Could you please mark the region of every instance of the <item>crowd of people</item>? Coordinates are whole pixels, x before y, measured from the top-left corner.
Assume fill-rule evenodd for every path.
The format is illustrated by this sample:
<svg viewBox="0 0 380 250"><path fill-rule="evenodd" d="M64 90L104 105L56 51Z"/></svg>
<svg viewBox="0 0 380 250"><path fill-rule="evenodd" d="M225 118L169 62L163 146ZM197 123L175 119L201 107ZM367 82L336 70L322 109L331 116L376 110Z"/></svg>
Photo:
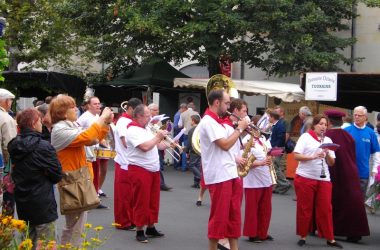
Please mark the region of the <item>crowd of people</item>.
<svg viewBox="0 0 380 250"><path fill-rule="evenodd" d="M158 104L145 105L138 97L129 99L117 120L110 108L102 107L99 97L91 96L79 110L74 99L66 95L53 96L18 113L15 119L8 114L15 96L7 90L0 88L0 153L3 194L2 213L14 216L16 207L17 216L29 223L29 234L34 243L41 237L57 240L55 222L59 216L53 188L70 172L86 167L91 174L95 191L100 198L108 196L102 189L107 173L108 160L113 158L115 170L114 183L114 220L116 229L136 231L136 241L146 244L151 236L159 238L165 235L155 228L159 220L160 192L173 189L164 182L164 150L179 150L173 144L184 145L184 152L177 152L180 157L174 161L174 168L180 171L193 171L193 188L199 189L199 196L195 205L202 206L203 194L209 190L211 204L208 228L209 249L238 249L238 239L243 235L251 242L257 243L275 240L269 233L272 210L272 194L285 195L293 186L286 176L286 142L290 139L292 123L286 121L284 108L280 106L270 108L261 116L248 117L248 105L244 100L230 97L225 90L211 90L207 97L209 106L201 116L192 102L182 103L174 117L173 130L174 135L183 134L178 141L172 141L168 126L151 118L160 114ZM366 107L358 106L353 111L353 122L343 127L344 112L337 110L328 110L323 114L312 115L311 109L305 106L299 109L300 136L293 151L295 159L299 162L294 177L295 199L297 203L296 222L296 233L299 237L297 244L302 247L307 244L306 238L310 233L320 235L329 247L344 248L335 240L335 236L346 237L348 242L358 242L370 234L365 206L366 193L380 164L380 149L376 129L369 127ZM64 214L65 222L59 243L80 246L81 237L87 217L87 210ZM195 148L192 142L195 136L199 137L200 148ZM241 208L243 197L245 201L244 217ZM105 205L99 203L97 209L107 209Z"/></svg>

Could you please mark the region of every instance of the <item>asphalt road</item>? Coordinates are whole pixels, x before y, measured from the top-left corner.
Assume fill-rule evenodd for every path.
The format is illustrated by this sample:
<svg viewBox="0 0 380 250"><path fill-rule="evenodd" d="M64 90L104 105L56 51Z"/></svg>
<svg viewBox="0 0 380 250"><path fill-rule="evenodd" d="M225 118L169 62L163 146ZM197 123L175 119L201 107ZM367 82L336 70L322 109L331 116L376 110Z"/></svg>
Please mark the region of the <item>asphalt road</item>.
<svg viewBox="0 0 380 250"><path fill-rule="evenodd" d="M182 172L176 171L171 167L166 167L165 174L166 183L174 188L169 192L161 192L160 211L159 222L156 226L156 228L166 234L164 238L152 239L146 244L140 243L135 240L135 232L113 229L113 189L114 169L110 163L105 185L103 191L107 193L108 197L102 199L102 203L108 206L111 209L96 209L89 212L88 218L88 222L96 226L102 225L105 229L100 232L101 237L107 237L108 239L100 249L127 250L190 250L207 249L208 245L207 234L207 225L210 207L209 197L207 192L202 206L198 208L195 204L198 193L198 189L191 188L193 177L191 172ZM274 241L259 243L249 243L245 237L241 237L239 241L240 249L253 249L257 250L264 249L268 250L275 249L296 249L301 248L296 245L298 238L295 234L295 220L296 202L292 200L295 191L292 189L285 195L273 195L273 210L270 228L270 234L274 237ZM363 238L362 244L354 244L341 241L345 249L380 249L380 213L374 215L368 214L368 219L370 224L371 236ZM328 249L325 239L310 236L307 240L307 245L302 248L306 249ZM58 219L58 232L61 234L63 223L63 216Z"/></svg>

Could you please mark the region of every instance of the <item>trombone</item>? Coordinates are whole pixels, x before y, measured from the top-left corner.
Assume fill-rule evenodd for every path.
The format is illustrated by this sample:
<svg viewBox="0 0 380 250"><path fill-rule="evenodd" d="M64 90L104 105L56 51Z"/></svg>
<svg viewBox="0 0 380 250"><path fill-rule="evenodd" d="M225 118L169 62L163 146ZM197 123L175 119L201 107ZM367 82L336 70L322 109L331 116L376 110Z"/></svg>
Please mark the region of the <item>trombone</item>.
<svg viewBox="0 0 380 250"><path fill-rule="evenodd" d="M181 146L170 137L168 135L166 136L165 136L162 142L167 146L166 151L174 160L179 161L180 161L181 155L183 152L183 147ZM153 134L157 134L158 130L162 129L158 125L149 123L147 126L151 131Z"/></svg>

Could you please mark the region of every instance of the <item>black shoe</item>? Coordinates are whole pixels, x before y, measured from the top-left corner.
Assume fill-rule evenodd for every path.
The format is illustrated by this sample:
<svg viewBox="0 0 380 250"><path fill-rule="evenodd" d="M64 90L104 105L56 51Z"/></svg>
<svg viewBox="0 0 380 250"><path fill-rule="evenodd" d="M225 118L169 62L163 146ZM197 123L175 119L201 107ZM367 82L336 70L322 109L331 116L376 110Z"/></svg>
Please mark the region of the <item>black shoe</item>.
<svg viewBox="0 0 380 250"><path fill-rule="evenodd" d="M202 206L202 201L198 200L196 203L197 206Z"/></svg>
<svg viewBox="0 0 380 250"><path fill-rule="evenodd" d="M102 193L97 194L101 197L102 197L106 198L107 196L104 192Z"/></svg>
<svg viewBox="0 0 380 250"><path fill-rule="evenodd" d="M200 188L199 184L194 184L190 187L199 189Z"/></svg>
<svg viewBox="0 0 380 250"><path fill-rule="evenodd" d="M231 250L221 244L219 243L217 243L217 249L222 250Z"/></svg>
<svg viewBox="0 0 380 250"><path fill-rule="evenodd" d="M145 233L147 237L157 238L158 237L163 237L164 235L165 234L158 232L160 231L157 231L155 227L148 227L147 226L146 231Z"/></svg>
<svg viewBox="0 0 380 250"><path fill-rule="evenodd" d="M135 231L136 231L136 226L134 225L130 225L132 226L124 227L117 227L118 230Z"/></svg>
<svg viewBox="0 0 380 250"><path fill-rule="evenodd" d="M291 185L284 187L283 189L278 191L278 193L282 195L286 194L286 192L288 192L288 191L291 187Z"/></svg>
<svg viewBox="0 0 380 250"><path fill-rule="evenodd" d="M304 239L300 239L297 243L297 245L302 247L303 246L307 243L306 242Z"/></svg>
<svg viewBox="0 0 380 250"><path fill-rule="evenodd" d="M347 242L354 243L358 243L362 238L361 236L348 236L346 239Z"/></svg>
<svg viewBox="0 0 380 250"><path fill-rule="evenodd" d="M263 241L258 237L249 237L248 241L249 239L249 242L260 243Z"/></svg>
<svg viewBox="0 0 380 250"><path fill-rule="evenodd" d="M141 243L148 243L148 240L146 236L145 235L143 230L138 230L140 231L136 231L136 240Z"/></svg>
<svg viewBox="0 0 380 250"><path fill-rule="evenodd" d="M332 242L326 241L328 242L326 242L328 246L337 248L342 249L343 249L343 246L341 245L337 242L336 241Z"/></svg>
<svg viewBox="0 0 380 250"><path fill-rule="evenodd" d="M160 190L165 191L169 191L173 188L165 185L163 186L162 187L161 185Z"/></svg>
<svg viewBox="0 0 380 250"><path fill-rule="evenodd" d="M100 204L95 208L98 209L110 209L108 207L102 204Z"/></svg>
<svg viewBox="0 0 380 250"><path fill-rule="evenodd" d="M274 241L274 238L270 235L266 235L268 236L264 239L261 240L263 241Z"/></svg>

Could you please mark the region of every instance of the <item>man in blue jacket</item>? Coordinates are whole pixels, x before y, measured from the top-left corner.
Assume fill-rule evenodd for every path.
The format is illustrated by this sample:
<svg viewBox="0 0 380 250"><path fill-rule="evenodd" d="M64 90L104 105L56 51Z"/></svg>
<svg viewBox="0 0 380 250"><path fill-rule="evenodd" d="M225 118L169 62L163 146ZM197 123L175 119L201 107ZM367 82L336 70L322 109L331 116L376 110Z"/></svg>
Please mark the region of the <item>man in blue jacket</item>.
<svg viewBox="0 0 380 250"><path fill-rule="evenodd" d="M276 111L272 111L269 115L269 120L272 124L272 133L270 139L271 144L272 148L278 147L283 149L285 146L286 130L286 126L285 122L283 118L280 119L280 115ZM277 177L277 184L272 193L284 194L290 189L291 185L284 174L284 170L281 163L283 156L274 157L273 162Z"/></svg>

